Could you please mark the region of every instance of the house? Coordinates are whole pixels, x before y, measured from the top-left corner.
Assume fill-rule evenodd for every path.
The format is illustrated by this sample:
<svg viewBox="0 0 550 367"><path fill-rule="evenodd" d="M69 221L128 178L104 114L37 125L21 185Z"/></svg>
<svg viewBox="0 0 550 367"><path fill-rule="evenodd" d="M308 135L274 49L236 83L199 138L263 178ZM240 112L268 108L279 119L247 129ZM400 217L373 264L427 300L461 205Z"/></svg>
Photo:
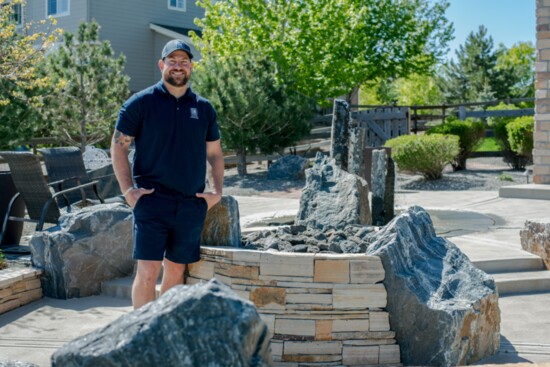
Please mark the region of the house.
<svg viewBox="0 0 550 367"><path fill-rule="evenodd" d="M57 21L56 26L72 33L76 33L80 23L94 20L101 26L100 35L101 40L109 40L116 54L123 53L126 57L126 72L130 77L130 89L135 92L155 83L161 77L157 64L164 44L171 39L178 38L188 42L191 46L195 57L198 53L189 37L189 31L193 30L200 35L200 31L194 23L194 18L201 18L204 14L204 9L196 5L194 0L26 0L26 6L15 5L15 11L14 20L22 25L32 21L36 22L53 16Z"/></svg>

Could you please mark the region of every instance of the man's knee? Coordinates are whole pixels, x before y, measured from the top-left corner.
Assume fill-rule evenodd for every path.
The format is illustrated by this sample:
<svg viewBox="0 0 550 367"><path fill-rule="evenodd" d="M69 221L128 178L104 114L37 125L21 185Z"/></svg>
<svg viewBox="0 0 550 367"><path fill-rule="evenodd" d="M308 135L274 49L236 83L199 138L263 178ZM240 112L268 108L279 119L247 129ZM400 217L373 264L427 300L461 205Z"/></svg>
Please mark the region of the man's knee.
<svg viewBox="0 0 550 367"><path fill-rule="evenodd" d="M156 284L160 270L161 266L161 261L150 261L138 260L138 264L137 268L136 279L137 282L145 285L150 284Z"/></svg>

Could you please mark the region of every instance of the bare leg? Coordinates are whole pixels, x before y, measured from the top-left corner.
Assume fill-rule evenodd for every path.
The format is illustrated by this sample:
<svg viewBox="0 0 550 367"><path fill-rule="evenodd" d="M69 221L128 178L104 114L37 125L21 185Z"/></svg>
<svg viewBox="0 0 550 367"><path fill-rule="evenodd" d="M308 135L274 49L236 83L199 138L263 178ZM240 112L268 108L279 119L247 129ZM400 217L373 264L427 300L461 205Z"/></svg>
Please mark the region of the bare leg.
<svg viewBox="0 0 550 367"><path fill-rule="evenodd" d="M184 273L186 265L173 262L165 258L163 262L164 268L162 281L160 293L162 295L169 289L176 285L183 284L184 277Z"/></svg>
<svg viewBox="0 0 550 367"><path fill-rule="evenodd" d="M137 270L132 289L132 301L134 309L137 309L149 302L155 300L156 296L156 281L160 271L161 265L161 261L155 261L137 260Z"/></svg>

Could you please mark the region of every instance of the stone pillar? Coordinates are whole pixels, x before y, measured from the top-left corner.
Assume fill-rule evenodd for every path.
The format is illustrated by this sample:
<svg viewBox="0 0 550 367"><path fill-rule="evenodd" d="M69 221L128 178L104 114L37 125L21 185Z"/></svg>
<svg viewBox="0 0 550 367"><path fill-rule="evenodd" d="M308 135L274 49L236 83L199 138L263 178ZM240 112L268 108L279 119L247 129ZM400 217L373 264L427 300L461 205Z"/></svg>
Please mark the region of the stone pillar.
<svg viewBox="0 0 550 367"><path fill-rule="evenodd" d="M348 148L349 130L351 123L351 115L349 105L345 100L335 100L334 103L333 117L331 133L331 139L330 158L334 159L336 165L341 168L347 171L348 167Z"/></svg>
<svg viewBox="0 0 550 367"><path fill-rule="evenodd" d="M393 219L394 215L395 170L394 162L391 158L391 150L386 149L377 149L372 151L372 155L371 194L372 192L371 206L372 224L379 226L385 225Z"/></svg>
<svg viewBox="0 0 550 367"><path fill-rule="evenodd" d="M348 159L348 167L347 171L352 174L356 175L361 176L363 163L363 154L366 131L366 129L361 127L350 128L349 134Z"/></svg>
<svg viewBox="0 0 550 367"><path fill-rule="evenodd" d="M534 163L533 176L533 182L537 184L550 184L550 65L550 0L536 0L536 10L537 24L536 28L537 36L537 48L535 92L535 122L533 159Z"/></svg>

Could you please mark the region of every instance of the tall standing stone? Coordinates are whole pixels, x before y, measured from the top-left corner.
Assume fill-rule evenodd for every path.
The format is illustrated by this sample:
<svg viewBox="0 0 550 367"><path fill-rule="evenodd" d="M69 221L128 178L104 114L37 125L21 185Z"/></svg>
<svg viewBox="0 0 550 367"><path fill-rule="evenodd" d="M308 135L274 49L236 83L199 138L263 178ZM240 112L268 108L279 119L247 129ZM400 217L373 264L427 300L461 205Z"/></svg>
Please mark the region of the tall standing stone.
<svg viewBox="0 0 550 367"><path fill-rule="evenodd" d="M156 300L128 314L124 315L107 326L73 340L56 351L52 357L52 367L78 367L115 366L126 367L174 366L189 367L204 366L267 367L272 365L269 349L268 328L251 302L243 300L225 285L214 279L207 283L187 287L180 285L172 288Z"/></svg>
<svg viewBox="0 0 550 367"><path fill-rule="evenodd" d="M443 238L437 237L428 213L417 206L408 209L371 237L367 254L380 257L386 272L384 281L388 294L387 310L389 311L391 330L395 330L401 352L403 365L434 366L444 366L467 365L492 355L499 351L500 335L500 313L498 305L498 294L493 278L475 267L470 261L455 245Z"/></svg>
<svg viewBox="0 0 550 367"><path fill-rule="evenodd" d="M359 176L362 174L364 142L365 142L366 128L361 127L350 128L349 133L348 156L348 164L347 171L352 174Z"/></svg>
<svg viewBox="0 0 550 367"><path fill-rule="evenodd" d="M241 247L241 235L239 211L238 202L231 196L222 196L221 201L209 210L206 217L204 227L201 236L201 245L210 246L224 246Z"/></svg>
<svg viewBox="0 0 550 367"><path fill-rule="evenodd" d="M349 104L345 101L336 99L334 102L334 108L331 135L331 139L330 158L334 159L335 164L346 171L348 168L348 151L349 129L351 125L351 114Z"/></svg>
<svg viewBox="0 0 550 367"><path fill-rule="evenodd" d="M367 182L358 176L348 173L335 164L333 160L318 152L314 166L306 171L306 184L302 191L299 210L295 220L295 225L304 225L315 228L339 228L349 224L371 224L371 216L368 196L369 192Z"/></svg>
<svg viewBox="0 0 550 367"><path fill-rule="evenodd" d="M384 203L386 184L386 180L387 158L385 150L374 150L372 153L372 164L371 181L372 183L371 188L372 198L371 196L372 205L371 209L372 219L372 224L378 226L386 225L385 218L385 210Z"/></svg>
<svg viewBox="0 0 550 367"><path fill-rule="evenodd" d="M381 226L387 224L394 216L394 202L395 180L395 166L390 154L391 150L388 148L383 149L377 149L372 151L372 162L371 179L372 205L371 210L373 221L373 225Z"/></svg>

